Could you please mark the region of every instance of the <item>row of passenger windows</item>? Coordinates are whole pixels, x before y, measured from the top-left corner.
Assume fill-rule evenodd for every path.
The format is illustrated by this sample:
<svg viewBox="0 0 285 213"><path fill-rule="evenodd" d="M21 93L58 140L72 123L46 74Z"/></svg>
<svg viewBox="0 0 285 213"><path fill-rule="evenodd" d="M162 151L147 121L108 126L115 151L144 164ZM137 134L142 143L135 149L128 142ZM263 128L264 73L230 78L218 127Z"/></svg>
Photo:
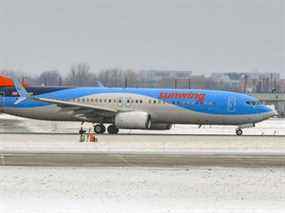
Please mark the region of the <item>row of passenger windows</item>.
<svg viewBox="0 0 285 213"><path fill-rule="evenodd" d="M118 99L101 99L85 98L82 98L78 99L74 99L75 102L88 102L103 103L122 103L122 100L121 99L117 100ZM143 100L129 100L129 99L125 102L130 103L138 103L142 104L143 102Z"/></svg>
<svg viewBox="0 0 285 213"><path fill-rule="evenodd" d="M178 105L189 105L200 104L200 102L196 101L177 101L167 102L159 100L148 100L148 102L142 100L138 100L128 99L127 98L126 103L131 104L129 103L143 104L141 103L156 104L165 104L170 103ZM122 99L101 99L85 98L82 98L78 99L74 99L74 101L79 102L84 102L105 103L122 103ZM215 104L214 102L210 102L206 105L214 106Z"/></svg>

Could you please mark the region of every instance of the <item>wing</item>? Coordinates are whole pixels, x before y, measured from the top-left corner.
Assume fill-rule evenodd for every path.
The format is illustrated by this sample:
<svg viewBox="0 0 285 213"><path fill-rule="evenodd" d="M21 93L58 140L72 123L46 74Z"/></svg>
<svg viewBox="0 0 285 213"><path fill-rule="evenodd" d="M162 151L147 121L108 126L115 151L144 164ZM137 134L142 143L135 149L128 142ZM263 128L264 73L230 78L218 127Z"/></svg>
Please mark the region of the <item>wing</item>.
<svg viewBox="0 0 285 213"><path fill-rule="evenodd" d="M83 120L92 120L96 117L100 116L101 117L113 117L118 111L118 110L110 108L92 105L67 101L52 99L44 98L32 97L33 100L47 103L56 105L65 111L71 111L74 115L76 117Z"/></svg>
<svg viewBox="0 0 285 213"><path fill-rule="evenodd" d="M113 117L117 112L117 110L115 109L98 106L90 105L86 104L60 100L44 98L37 97L31 96L28 93L25 89L16 78L13 77L13 81L16 89L19 95L20 95L20 99L14 103L17 104L27 99L31 99L36 101L45 102L50 104L54 104L60 107L62 110L67 111L71 111L74 116L82 120L88 120L93 121L95 117L99 116L104 118Z"/></svg>

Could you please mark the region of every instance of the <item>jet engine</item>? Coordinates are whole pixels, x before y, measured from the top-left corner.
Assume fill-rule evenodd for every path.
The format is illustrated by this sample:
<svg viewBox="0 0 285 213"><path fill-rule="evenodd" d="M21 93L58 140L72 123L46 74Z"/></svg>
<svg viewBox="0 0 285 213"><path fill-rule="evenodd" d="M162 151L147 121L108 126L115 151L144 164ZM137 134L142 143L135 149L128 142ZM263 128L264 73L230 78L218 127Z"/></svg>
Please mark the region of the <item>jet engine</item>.
<svg viewBox="0 0 285 213"><path fill-rule="evenodd" d="M148 113L139 111L134 111L130 112L124 112L118 113L115 117L115 124L118 128L125 129L149 129L151 126L151 117Z"/></svg>
<svg viewBox="0 0 285 213"><path fill-rule="evenodd" d="M164 123L152 123L150 129L153 130L168 130L172 128L172 124Z"/></svg>

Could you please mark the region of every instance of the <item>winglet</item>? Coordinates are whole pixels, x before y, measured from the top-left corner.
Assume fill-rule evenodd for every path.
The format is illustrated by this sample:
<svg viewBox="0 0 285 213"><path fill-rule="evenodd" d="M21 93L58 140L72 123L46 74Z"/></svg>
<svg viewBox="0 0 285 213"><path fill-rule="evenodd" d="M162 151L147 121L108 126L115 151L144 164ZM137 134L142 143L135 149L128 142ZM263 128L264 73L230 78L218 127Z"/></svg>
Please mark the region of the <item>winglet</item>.
<svg viewBox="0 0 285 213"><path fill-rule="evenodd" d="M25 88L22 85L15 77L12 77L13 83L14 81L14 85L16 89L16 90L20 97L18 98L14 104L18 104L25 100L29 97L29 95Z"/></svg>
<svg viewBox="0 0 285 213"><path fill-rule="evenodd" d="M102 82L97 80L96 83L97 83L99 87L105 87L102 83Z"/></svg>

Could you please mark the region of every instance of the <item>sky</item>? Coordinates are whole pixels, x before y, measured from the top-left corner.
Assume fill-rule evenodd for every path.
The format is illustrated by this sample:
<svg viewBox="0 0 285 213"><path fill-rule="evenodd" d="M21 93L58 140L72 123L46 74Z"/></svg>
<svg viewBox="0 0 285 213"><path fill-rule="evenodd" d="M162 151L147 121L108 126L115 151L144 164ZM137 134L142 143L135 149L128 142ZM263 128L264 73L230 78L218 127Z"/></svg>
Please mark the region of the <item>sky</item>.
<svg viewBox="0 0 285 213"><path fill-rule="evenodd" d="M285 1L281 0L24 0L0 0L0 69L6 68L19 70L23 72L36 74L42 71L56 69L63 73L67 73L72 65L81 62L87 62L94 72L102 69L115 68L140 70L145 69L182 70L190 70L195 74L207 74L213 72L285 72Z"/></svg>

